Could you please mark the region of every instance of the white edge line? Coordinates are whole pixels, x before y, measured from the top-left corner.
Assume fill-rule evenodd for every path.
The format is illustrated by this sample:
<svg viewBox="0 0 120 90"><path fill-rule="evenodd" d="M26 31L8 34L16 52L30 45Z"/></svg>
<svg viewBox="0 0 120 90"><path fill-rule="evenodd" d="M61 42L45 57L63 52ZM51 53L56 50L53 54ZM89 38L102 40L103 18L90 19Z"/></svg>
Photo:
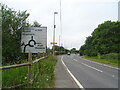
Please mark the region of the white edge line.
<svg viewBox="0 0 120 90"><path fill-rule="evenodd" d="M74 80L80 89L81 88L82 90L86 90L84 88L80 83L70 71L67 67L63 61L63 55L61 59L61 60L66 69L71 76Z"/></svg>
<svg viewBox="0 0 120 90"><path fill-rule="evenodd" d="M100 71L98 72L103 72L103 71L96 68L88 65L84 63L81 63L84 65L95 70Z"/></svg>

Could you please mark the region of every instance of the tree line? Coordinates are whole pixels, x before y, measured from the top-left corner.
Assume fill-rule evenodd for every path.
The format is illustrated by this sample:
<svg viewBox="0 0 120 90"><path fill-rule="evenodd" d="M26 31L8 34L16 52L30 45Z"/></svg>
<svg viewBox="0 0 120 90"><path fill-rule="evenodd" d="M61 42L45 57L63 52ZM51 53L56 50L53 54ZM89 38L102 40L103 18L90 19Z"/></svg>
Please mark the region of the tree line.
<svg viewBox="0 0 120 90"><path fill-rule="evenodd" d="M28 23L25 22L29 15L30 14L26 12L28 11L15 11L15 10L10 8L6 5L2 4L1 10L2 14L2 63L4 64L9 62L9 63L13 62L17 62L17 61L21 60L21 59L23 56L21 52L21 33L24 28L28 26Z"/></svg>
<svg viewBox="0 0 120 90"><path fill-rule="evenodd" d="M21 61L23 59L27 59L27 55L22 53L21 52L21 32L26 28L30 26L36 27L40 27L42 25L40 24L36 21L32 22L34 23L32 24L26 22L28 17L29 17L30 14L26 12L28 11L15 11L14 9L10 8L6 5L5 4L1 4L1 14L2 18L0 18L0 20L2 23L1 22L2 28L2 64L11 63L15 63Z"/></svg>
<svg viewBox="0 0 120 90"><path fill-rule="evenodd" d="M27 54L23 53L21 53L21 32L26 28L30 26L35 27L41 27L41 24L36 21L32 22L34 23L32 24L26 22L28 17L29 17L30 14L25 11L15 11L15 10L10 8L6 5L5 4L1 4L1 12L0 14L2 18L0 18L0 25L2 25L2 63L3 65L9 63L9 64L12 63L10 64L16 63L20 63L22 59L23 60L26 60L27 58ZM64 54L67 53L68 50L61 46L59 47L60 46L55 46L56 55L60 54ZM52 53L52 50L48 48L47 51L47 53ZM35 54L33 57L36 56ZM1 45L0 48L1 50Z"/></svg>
<svg viewBox="0 0 120 90"><path fill-rule="evenodd" d="M81 46L79 51L80 53L80 55L95 56L107 54L112 53L119 53L120 51L120 22L109 21L105 21L105 22L99 25L98 26L92 33L91 36L88 36L85 41L85 44Z"/></svg>

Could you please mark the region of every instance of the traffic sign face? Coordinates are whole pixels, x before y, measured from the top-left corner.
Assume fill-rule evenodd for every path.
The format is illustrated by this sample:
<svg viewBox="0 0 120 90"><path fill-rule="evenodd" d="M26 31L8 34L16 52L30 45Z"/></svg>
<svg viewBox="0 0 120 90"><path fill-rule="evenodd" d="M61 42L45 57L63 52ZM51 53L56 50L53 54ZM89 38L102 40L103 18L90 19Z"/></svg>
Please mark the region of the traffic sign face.
<svg viewBox="0 0 120 90"><path fill-rule="evenodd" d="M21 45L22 53L30 53L28 52L37 53L46 53L47 43L47 27L30 27L28 28L22 32L22 36L20 37L22 37L21 41Z"/></svg>
<svg viewBox="0 0 120 90"><path fill-rule="evenodd" d="M58 44L56 42L52 42L49 44Z"/></svg>

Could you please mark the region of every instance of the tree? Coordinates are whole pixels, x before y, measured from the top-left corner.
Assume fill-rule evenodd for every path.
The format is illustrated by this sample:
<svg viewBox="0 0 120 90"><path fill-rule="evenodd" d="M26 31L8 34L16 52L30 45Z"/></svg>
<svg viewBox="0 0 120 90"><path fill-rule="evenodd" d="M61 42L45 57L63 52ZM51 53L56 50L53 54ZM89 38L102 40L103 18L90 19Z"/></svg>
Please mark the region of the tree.
<svg viewBox="0 0 120 90"><path fill-rule="evenodd" d="M71 53L76 53L76 48L73 48L69 51L71 51Z"/></svg>
<svg viewBox="0 0 120 90"><path fill-rule="evenodd" d="M56 55L61 54L67 54L65 53L69 52L69 50L64 48L63 46L59 46L55 45L54 48ZM53 49L53 48L52 47L52 49Z"/></svg>
<svg viewBox="0 0 120 90"><path fill-rule="evenodd" d="M83 55L93 56L105 54L112 53L119 53L120 41L119 37L120 35L120 22L115 22L107 21L99 25L98 26L92 33L91 36L87 37L87 38L84 45L82 46L81 46L80 50L80 54Z"/></svg>
<svg viewBox="0 0 120 90"><path fill-rule="evenodd" d="M34 21L32 26L35 27L41 27L41 24L36 21Z"/></svg>
<svg viewBox="0 0 120 90"><path fill-rule="evenodd" d="M2 10L1 8L2 16L2 61L3 65L5 63L12 62L10 63L17 62L19 59L20 61L21 55L21 33L23 29L24 31L25 26L26 28L28 24L25 22L27 18L30 15L25 11L18 11L18 12L10 8L9 9L7 5L2 5Z"/></svg>

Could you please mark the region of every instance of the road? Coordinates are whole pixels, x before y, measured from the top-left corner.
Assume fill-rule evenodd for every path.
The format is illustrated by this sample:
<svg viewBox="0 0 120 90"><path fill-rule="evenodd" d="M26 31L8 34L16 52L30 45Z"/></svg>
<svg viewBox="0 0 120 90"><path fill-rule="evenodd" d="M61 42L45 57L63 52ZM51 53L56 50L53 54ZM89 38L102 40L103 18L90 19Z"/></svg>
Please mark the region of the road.
<svg viewBox="0 0 120 90"><path fill-rule="evenodd" d="M61 61L64 65L73 79L75 80L76 84L78 84L78 86L81 85L80 87L87 88L118 88L118 69L113 68L109 67L93 62L90 62L92 61L82 59L79 55L72 54L70 55L65 55L61 57Z"/></svg>
<svg viewBox="0 0 120 90"><path fill-rule="evenodd" d="M57 63L55 69L54 73L55 71L55 88L78 88L78 87L75 82L69 74L64 66L61 61L61 56L58 56Z"/></svg>

